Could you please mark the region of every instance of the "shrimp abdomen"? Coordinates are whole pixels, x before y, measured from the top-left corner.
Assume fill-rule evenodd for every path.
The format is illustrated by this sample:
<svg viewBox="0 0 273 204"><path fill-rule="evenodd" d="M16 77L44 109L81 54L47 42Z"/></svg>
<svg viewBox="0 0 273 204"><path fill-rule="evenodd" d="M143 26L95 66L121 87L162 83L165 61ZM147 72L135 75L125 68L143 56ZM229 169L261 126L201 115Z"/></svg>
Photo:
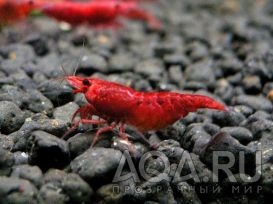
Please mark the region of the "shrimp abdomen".
<svg viewBox="0 0 273 204"><path fill-rule="evenodd" d="M188 113L193 112L200 108L206 108L220 110L226 110L226 107L213 99L209 97L200 95L190 94L182 94L170 92L154 92L150 93L139 93L135 95L136 104L134 109L131 114L129 118L127 118L127 122L132 125L139 129L140 131L145 132L151 130L158 130L172 124L176 121L183 117L185 117Z"/></svg>

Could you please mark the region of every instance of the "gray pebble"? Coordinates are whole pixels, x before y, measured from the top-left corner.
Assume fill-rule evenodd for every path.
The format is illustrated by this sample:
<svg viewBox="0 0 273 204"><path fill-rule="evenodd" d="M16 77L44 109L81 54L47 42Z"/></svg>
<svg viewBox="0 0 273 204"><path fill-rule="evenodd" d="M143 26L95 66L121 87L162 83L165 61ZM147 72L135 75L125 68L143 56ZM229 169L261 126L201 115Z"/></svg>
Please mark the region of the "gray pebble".
<svg viewBox="0 0 273 204"><path fill-rule="evenodd" d="M170 43L163 43L155 45L154 49L154 53L156 57L162 58L165 55L173 53L175 49L175 47L174 46L176 45L173 45Z"/></svg>
<svg viewBox="0 0 273 204"><path fill-rule="evenodd" d="M35 89L26 91L16 87L6 85L2 88L4 92L3 94L0 94L0 99L5 100L11 101L13 102L21 108L28 109L34 112L43 112L47 114L50 112L53 107L53 105L51 101L42 94L42 93Z"/></svg>
<svg viewBox="0 0 273 204"><path fill-rule="evenodd" d="M227 189L232 188L232 186L241 186L239 187L246 186L251 186L251 181L252 177L249 175L243 173L245 172L237 173L236 173L233 175L236 181L232 182L231 182L229 177L224 178L222 182L222 185ZM253 191L254 194L255 190L255 188Z"/></svg>
<svg viewBox="0 0 273 204"><path fill-rule="evenodd" d="M10 151L3 149L1 146L0 148L0 176L5 176L6 174L6 176L10 174L12 166L14 165L14 159L13 154L9 152Z"/></svg>
<svg viewBox="0 0 273 204"><path fill-rule="evenodd" d="M180 160L182 155L185 150L183 148L179 147L165 147L159 146L157 150L158 150L166 155L171 163L179 163Z"/></svg>
<svg viewBox="0 0 273 204"><path fill-rule="evenodd" d="M232 111L221 111L213 112L212 116L213 122L214 123L222 127L229 126L239 126L241 122L245 120L245 116L239 112L237 112L230 110Z"/></svg>
<svg viewBox="0 0 273 204"><path fill-rule="evenodd" d="M193 186L191 186L186 182L180 182L177 184L177 188L176 190L178 193L178 202L184 203L186 204L190 204L194 203L196 204L200 204L202 203L200 199L198 197L195 191L190 189L193 189Z"/></svg>
<svg viewBox="0 0 273 204"><path fill-rule="evenodd" d="M176 65L177 66L171 66L168 71L170 80L170 82L178 84L178 85L182 85L183 83L183 73L180 66Z"/></svg>
<svg viewBox="0 0 273 204"><path fill-rule="evenodd" d="M262 186L262 190L265 194L266 193L272 194L273 182L273 174L272 170L273 168L273 164L271 163L267 163L262 166L262 172L260 173L261 175L261 181L260 185Z"/></svg>
<svg viewBox="0 0 273 204"><path fill-rule="evenodd" d="M57 137L46 132L40 131L34 131L31 135L30 141L29 141L31 146L30 153L30 163L38 165L41 169L46 169L54 167L59 168L61 168L68 164L69 160L69 152L67 143L65 141L58 138Z"/></svg>
<svg viewBox="0 0 273 204"><path fill-rule="evenodd" d="M233 96L238 96L245 95L245 91L244 91L243 87L238 85L239 86L235 86L233 90L234 92ZM233 102L234 98L235 97L232 97L231 102Z"/></svg>
<svg viewBox="0 0 273 204"><path fill-rule="evenodd" d="M0 147L7 150L11 150L13 145L14 145L14 141L13 138L6 135L0 134Z"/></svg>
<svg viewBox="0 0 273 204"><path fill-rule="evenodd" d="M60 75L60 73L62 73L60 66L61 65L60 60L60 58L54 53L50 53L50 54L45 56L41 58L38 58L37 62L37 66L36 69L37 69L48 77L56 77Z"/></svg>
<svg viewBox="0 0 273 204"><path fill-rule="evenodd" d="M203 150L200 156L201 158L206 164L211 165L213 164L212 157L215 151L227 151L233 154L235 161L234 165L230 168L233 172L237 172L238 173L240 160L239 159L239 153L240 151L244 152L245 160L246 172L252 172L255 166L255 156L254 151L247 147L242 145L235 139L225 132L219 132L219 133L213 136L210 141ZM230 158L224 157L219 157L219 163L224 164L224 163L228 163L229 159Z"/></svg>
<svg viewBox="0 0 273 204"><path fill-rule="evenodd" d="M72 172L79 174L84 180L89 181L93 179L106 179L109 175L112 180L113 178L111 176L118 166L122 155L121 152L113 149L103 148L91 148L79 156L74 159L70 164L70 166L72 170Z"/></svg>
<svg viewBox="0 0 273 204"><path fill-rule="evenodd" d="M0 79L0 84L1 86L6 84L10 84L14 83L14 81L11 76L7 77L6 78L5 73L4 76L1 76ZM1 75L4 73L1 72L0 71Z"/></svg>
<svg viewBox="0 0 273 204"><path fill-rule="evenodd" d="M186 128L186 130L184 136L182 137L180 142L182 147L185 149L190 150L192 149L196 141L200 138L204 139L208 139L212 137L204 130L203 125L204 124L194 123L190 125Z"/></svg>
<svg viewBox="0 0 273 204"><path fill-rule="evenodd" d="M169 148L167 149L174 147L180 147L180 146L179 142L178 142L174 140L170 139L168 140L164 140L160 142L157 146L159 147L156 147L160 149L161 148Z"/></svg>
<svg viewBox="0 0 273 204"><path fill-rule="evenodd" d="M32 46L33 50L35 51L36 55L41 56L43 56L47 54L49 50L47 43L47 41L45 37L40 34L34 33L36 34L29 35L25 40L26 43Z"/></svg>
<svg viewBox="0 0 273 204"><path fill-rule="evenodd" d="M44 175L43 180L43 184L50 183L52 183L57 186L60 186L61 182L64 180L67 173L65 171L57 169L52 168L47 171L46 172Z"/></svg>
<svg viewBox="0 0 273 204"><path fill-rule="evenodd" d="M249 142L253 140L253 134L247 129L243 127L225 127L221 129L221 131L226 132L236 139L241 143L245 145L249 143Z"/></svg>
<svg viewBox="0 0 273 204"><path fill-rule="evenodd" d="M207 46L199 41L195 41L191 43L187 46L186 50L186 54L188 54L190 59L193 61L197 61L202 59L206 57L208 54L208 50Z"/></svg>
<svg viewBox="0 0 273 204"><path fill-rule="evenodd" d="M143 75L147 77L149 76L152 77L158 77L163 74L164 70L164 68L162 62L159 60L154 59L150 59L148 60L142 61L137 64L135 70L135 72Z"/></svg>
<svg viewBox="0 0 273 204"><path fill-rule="evenodd" d="M187 180L186 181L192 184L204 184L211 187L216 185L218 185L213 182L213 176L214 176L213 172L209 169L207 165L203 163L200 159L200 157L193 153L188 153L190 152L185 151L182 156L182 158L186 156L187 156L189 164L194 166L194 169L188 165L184 165L182 169L178 169L177 170L178 166L174 166L175 170L175 173L172 180L172 184L176 186L177 186L179 182ZM184 179L183 176L188 176Z"/></svg>
<svg viewBox="0 0 273 204"><path fill-rule="evenodd" d="M158 144L159 142L160 144L161 140L158 136L157 134L152 134L149 138L149 142L150 146L156 148Z"/></svg>
<svg viewBox="0 0 273 204"><path fill-rule="evenodd" d="M160 137L162 139L172 139L178 141L180 140L184 133L186 129L186 126L182 123L178 121L176 122L170 126L167 127L163 129L158 131L157 133Z"/></svg>
<svg viewBox="0 0 273 204"><path fill-rule="evenodd" d="M265 84L263 88L263 92L266 96L272 89L273 91L273 82L269 82Z"/></svg>
<svg viewBox="0 0 273 204"><path fill-rule="evenodd" d="M44 185L40 188L40 189L38 193L38 199L39 203L49 203L60 204L64 204L68 202L69 201L69 197L68 196L63 194L62 191L63 190L59 187L58 187L51 183L49 183Z"/></svg>
<svg viewBox="0 0 273 204"><path fill-rule="evenodd" d="M43 80L43 82L39 84L38 89L42 94L52 101L52 102L55 106L59 106L67 103L73 100L74 99L74 95L72 91L72 88L56 80L50 80L52 81L47 80Z"/></svg>
<svg viewBox="0 0 273 204"><path fill-rule="evenodd" d="M39 112L43 112L47 114L51 112L53 108L53 105L51 101L38 91L36 90L28 90L29 97L28 100L28 106L29 110L30 110L37 113Z"/></svg>
<svg viewBox="0 0 273 204"><path fill-rule="evenodd" d="M235 105L245 105L250 107L254 109L255 110L263 110L267 112L272 112L273 108L273 106L271 102L267 99L263 97L259 96L241 95L242 96L235 97L233 103Z"/></svg>
<svg viewBox="0 0 273 204"><path fill-rule="evenodd" d="M155 200L161 203L176 204L175 197L174 199L173 191L169 189L171 189L170 183L166 180L168 177L169 176L165 173L161 173L156 176L149 179L149 180L141 184L142 189L147 190L145 189L149 189L152 192L148 193L147 194L147 200ZM162 181L158 182L157 183L158 178Z"/></svg>
<svg viewBox="0 0 273 204"><path fill-rule="evenodd" d="M50 184L54 186L61 189L62 194L67 195L65 196L69 198L69 202L74 203L89 203L94 193L92 188L78 175L73 173L67 173L63 171L56 169L49 169L44 176L43 182L48 185Z"/></svg>
<svg viewBox="0 0 273 204"><path fill-rule="evenodd" d="M254 139L257 139L261 137L261 134L266 131L271 129L273 126L273 119L272 115L266 113L262 111L257 111L257 112L248 117L241 125L242 126L248 129L252 132Z"/></svg>
<svg viewBox="0 0 273 204"><path fill-rule="evenodd" d="M271 163L273 162L273 153L272 144L273 130L273 126L271 126L271 128L264 131L259 134L260 138L259 139L248 144L248 147L256 151L262 151L262 155L261 162L263 164L268 162Z"/></svg>
<svg viewBox="0 0 273 204"><path fill-rule="evenodd" d="M35 54L31 46L22 44L11 44L7 46L2 46L0 49L0 55L4 56L6 58L15 58L11 60L15 60L22 63L22 64L26 62L33 61L31 60L35 59Z"/></svg>
<svg viewBox="0 0 273 204"><path fill-rule="evenodd" d="M238 106L234 106L234 110L237 112L242 113L245 117L249 117L252 113L253 115L254 110L248 106L242 105L236 105Z"/></svg>
<svg viewBox="0 0 273 204"><path fill-rule="evenodd" d="M21 60L17 60L5 59L7 60L2 60L0 64L1 66L1 68L0 69L4 72L8 74L6 75L10 75L14 73L18 72L18 71L23 65L22 66L23 61ZM12 79L11 76L10 78ZM9 81L8 79L7 81Z"/></svg>
<svg viewBox="0 0 273 204"><path fill-rule="evenodd" d="M198 120L200 119L198 113L196 112L190 112L187 116L182 119L182 123L186 125L187 126L193 123L195 123L202 122Z"/></svg>
<svg viewBox="0 0 273 204"><path fill-rule="evenodd" d="M90 69L92 71L107 72L108 69L108 65L106 61L102 56L95 54L90 54L82 57L79 66L79 71L90 73Z"/></svg>
<svg viewBox="0 0 273 204"><path fill-rule="evenodd" d="M116 48L117 39L115 35L109 35L103 33L93 36L89 36L88 40L89 40L91 45L93 46L93 50L97 53L103 54L104 53L111 51ZM110 55L110 52L109 54L106 55Z"/></svg>
<svg viewBox="0 0 273 204"><path fill-rule="evenodd" d="M133 89L135 89L139 91L151 91L152 89L151 85L150 85L149 81L143 79L139 79L141 80L138 80L131 85L135 88Z"/></svg>
<svg viewBox="0 0 273 204"><path fill-rule="evenodd" d="M45 116L41 114L37 114L30 118L27 118L25 122L21 128L16 132L13 132L13 133L9 135L14 138L14 144L13 149L14 151L19 150L26 150L27 148L28 143L28 139L33 131L38 130L46 131L47 132L56 135L62 136L67 130L67 124L66 124L62 121L54 119L50 119Z"/></svg>
<svg viewBox="0 0 273 204"><path fill-rule="evenodd" d="M195 91L202 90L206 90L208 88L206 84L204 82L194 81L188 81L188 82L183 84L184 89L186 90Z"/></svg>
<svg viewBox="0 0 273 204"><path fill-rule="evenodd" d="M15 151L13 155L14 155L14 165L24 165L29 163L29 156L28 152Z"/></svg>
<svg viewBox="0 0 273 204"><path fill-rule="evenodd" d="M249 117L247 118L250 119L252 121L264 119L266 120L270 120L273 121L273 115L265 111L259 110L257 111Z"/></svg>
<svg viewBox="0 0 273 204"><path fill-rule="evenodd" d="M32 183L37 187L38 187L41 185L42 179L42 172L39 167L35 166L25 165L17 165L12 168L12 171L10 176L15 178L19 178L28 180Z"/></svg>
<svg viewBox="0 0 273 204"><path fill-rule="evenodd" d="M131 70L133 69L136 62L136 60L132 55L125 53L119 53L114 55L110 58L109 65L109 70L112 71L126 71Z"/></svg>
<svg viewBox="0 0 273 204"><path fill-rule="evenodd" d="M227 80L231 85L236 86L242 85L243 75L241 72L239 72L235 74L227 77ZM244 87L239 87L242 88Z"/></svg>
<svg viewBox="0 0 273 204"><path fill-rule="evenodd" d="M79 31L75 31L71 37L71 43L72 41L73 45L78 46L82 46L86 44L88 45L89 44L87 36L85 33L81 33L81 31L77 32Z"/></svg>
<svg viewBox="0 0 273 204"><path fill-rule="evenodd" d="M27 180L15 178L9 177L11 178L5 177L0 177L0 203L28 203L33 204L37 203L35 196L37 192L37 189Z"/></svg>
<svg viewBox="0 0 273 204"><path fill-rule="evenodd" d="M231 99L234 93L233 87L232 87L226 79L221 79L217 81L215 89L214 94L220 97L222 97L220 98L226 102L230 102Z"/></svg>
<svg viewBox="0 0 273 204"><path fill-rule="evenodd" d="M64 121L64 123L68 123L67 124L71 122L72 117L75 112L79 107L76 103L72 102L70 102L62 106L56 108L53 113L54 118L58 120Z"/></svg>
<svg viewBox="0 0 273 204"><path fill-rule="evenodd" d="M125 141L125 140L119 137L115 137L113 138L113 142L111 146L111 147L122 152L123 152L126 150L128 150L130 153L131 157L132 157L137 160L138 159L145 153L150 150L149 149L148 143L146 146L143 143L135 141L128 140L130 141ZM100 145L103 147L107 147L105 144L104 146Z"/></svg>
<svg viewBox="0 0 273 204"><path fill-rule="evenodd" d="M8 134L15 131L19 129L24 122L25 118L24 119L24 115L20 108L15 104L13 102L5 101L0 101L0 113L1 111L0 120L0 129L2 133L7 134Z"/></svg>
<svg viewBox="0 0 273 204"><path fill-rule="evenodd" d="M28 94L26 93L22 90L17 87L9 85L6 85L2 86L2 93L0 93L0 100L5 101L3 100L11 101L21 108L26 108L28 105L29 100L28 99Z"/></svg>
<svg viewBox="0 0 273 204"><path fill-rule="evenodd" d="M167 66L177 66L181 68L182 69L183 69L189 65L190 64L190 60L185 56L181 54L167 54L169 55L164 55L164 61Z"/></svg>
<svg viewBox="0 0 273 204"><path fill-rule="evenodd" d="M63 190L65 194L69 196L70 200L70 202L75 203L81 204L82 203L88 203L93 199L91 199L94 193L92 188L78 175L73 173L68 173L70 174L67 174L61 184Z"/></svg>
<svg viewBox="0 0 273 204"><path fill-rule="evenodd" d="M140 57L145 59L150 58L154 55L153 49L152 49L154 45L151 43L152 45L151 46L147 46L147 43L138 43L140 44L135 44L130 46L130 51L136 55L136 56L140 56Z"/></svg>
<svg viewBox="0 0 273 204"><path fill-rule="evenodd" d="M97 196L99 200L106 204L118 203L121 202L122 198L124 195L121 190L119 186L120 185L114 184L108 184L101 186L96 192L96 196ZM114 189L119 189L116 191L112 189Z"/></svg>
<svg viewBox="0 0 273 204"><path fill-rule="evenodd" d="M198 137L194 143L192 150L193 153L197 155L201 155L202 151L207 144L210 140L212 138L208 137L199 137L199 139Z"/></svg>
<svg viewBox="0 0 273 204"><path fill-rule="evenodd" d="M13 78L13 81L16 81L18 87L22 88L24 90L31 90L36 89L37 85L31 78L27 76L25 72L22 70L21 70L14 73L11 75L9 76Z"/></svg>
<svg viewBox="0 0 273 204"><path fill-rule="evenodd" d="M243 81L244 90L245 88L246 93L251 94L255 94L260 92L262 87L261 81L259 77L258 76L254 76L248 75L244 77L242 83Z"/></svg>
<svg viewBox="0 0 273 204"><path fill-rule="evenodd" d="M215 199L215 201L211 203L226 203L235 204L239 203L242 204L246 204L251 203L251 199L245 195L235 195L231 196L220 196L219 198ZM254 202L255 202L258 200L259 203L259 197L257 197ZM252 194L255 194L253 191ZM240 190L243 191L245 190ZM235 184L234 186L236 186Z"/></svg>
<svg viewBox="0 0 273 204"><path fill-rule="evenodd" d="M226 132L236 139L241 143L245 145L249 143L249 142L253 140L253 134L247 129L243 127L225 127L221 129L221 131Z"/></svg>
<svg viewBox="0 0 273 204"><path fill-rule="evenodd" d="M211 123L204 123L203 126L204 129L208 134L213 135L214 135L219 132L220 128L218 125Z"/></svg>
<svg viewBox="0 0 273 204"><path fill-rule="evenodd" d="M224 59L220 64L221 70L223 71L224 75L227 75L234 74L241 71L243 68L243 63L238 59L234 56L233 57L231 53L228 57L229 58Z"/></svg>
<svg viewBox="0 0 273 204"><path fill-rule="evenodd" d="M91 133L79 133L74 136L68 139L67 142L68 144L71 157L72 158L74 158L85 152L88 148L90 148L93 136L92 138Z"/></svg>
<svg viewBox="0 0 273 204"><path fill-rule="evenodd" d="M210 61L204 60L205 61L198 62L190 65L186 68L185 75L185 79L189 81L195 81L200 83L201 82L207 85L213 84L215 81L215 75L211 66L212 66Z"/></svg>
<svg viewBox="0 0 273 204"><path fill-rule="evenodd" d="M261 57L252 56L248 58L246 64L247 65L246 70L247 73L253 75L258 76L264 78L272 78L272 74L273 74L271 70L267 68L267 66L265 62L263 61Z"/></svg>
<svg viewBox="0 0 273 204"><path fill-rule="evenodd" d="M154 158L149 157L145 163L144 170L147 173L148 177L147 175L144 179L147 181L149 179L155 179L161 175L161 173L168 173L168 169L166 165L167 159L166 161L167 157L163 154L165 153L163 151L162 154L156 155L158 157Z"/></svg>

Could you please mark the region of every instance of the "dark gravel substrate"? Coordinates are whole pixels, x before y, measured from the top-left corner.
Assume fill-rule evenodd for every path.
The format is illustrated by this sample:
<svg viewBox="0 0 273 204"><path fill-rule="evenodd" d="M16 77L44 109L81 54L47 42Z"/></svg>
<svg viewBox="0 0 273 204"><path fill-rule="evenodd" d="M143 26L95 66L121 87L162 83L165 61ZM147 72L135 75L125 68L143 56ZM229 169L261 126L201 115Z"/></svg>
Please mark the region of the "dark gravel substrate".
<svg viewBox="0 0 273 204"><path fill-rule="evenodd" d="M124 30L108 31L102 32L83 27L66 30L55 21L41 17L32 19L25 23L3 28L0 35L0 203L144 203L148 204L165 203L270 203L273 192L273 115L273 4L271 0L237 0L216 1L212 0L158 0L145 6L161 19L164 28L157 31L140 22L125 21ZM82 126L69 134L70 138L66 140L60 138L69 130L71 117L77 108L87 103L81 95L74 95L70 87L56 78L64 76L61 66L70 74L78 67L77 74L85 76L96 76L123 84L144 91L156 90L160 91L177 90L209 95L225 103L231 110L227 112L218 112L210 110L202 110L190 114L166 129L146 135L153 149L163 152L170 163L170 172L165 172L162 160L151 156L145 163L145 170L162 178L171 175L180 176L174 173L182 158L190 158L201 181L190 178L185 181L177 179L156 181L152 178L146 180L140 177L140 183L133 183L132 178L117 184L112 182L120 161L124 146L115 133L104 134L94 148L89 148L94 133L93 128ZM230 169L237 181L232 183L224 172L219 172L219 182L213 182L213 154L215 150L231 152L235 157L234 164ZM132 160L136 168L142 154L151 149L138 135L134 130L127 130L129 138L134 145L135 153ZM249 176L258 175L259 179L255 182L245 179L239 179L242 172L239 166L243 160L245 164L245 171ZM191 165L184 165L181 175L192 175ZM263 151L261 161L255 164L255 153L258 149ZM220 162L227 163L227 157L221 157ZM129 166L124 166L123 173L129 172ZM239 157L240 151L245 153L243 159Z"/></svg>

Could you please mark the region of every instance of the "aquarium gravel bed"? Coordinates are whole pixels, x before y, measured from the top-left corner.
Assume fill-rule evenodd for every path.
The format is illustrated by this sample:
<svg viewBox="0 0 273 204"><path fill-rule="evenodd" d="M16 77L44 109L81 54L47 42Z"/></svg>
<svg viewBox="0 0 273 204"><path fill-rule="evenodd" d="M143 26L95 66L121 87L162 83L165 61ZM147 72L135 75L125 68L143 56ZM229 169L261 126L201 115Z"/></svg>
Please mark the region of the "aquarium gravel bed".
<svg viewBox="0 0 273 204"><path fill-rule="evenodd" d="M86 26L72 27L45 17L34 17L18 24L4 27L0 32L0 203L143 203L147 204L166 203L267 203L271 200L273 185L273 80L273 3L269 0L241 1L229 0L225 1L201 0L156 0L145 4L146 9L155 14L162 21L162 28L158 30L152 29L144 22L124 20L124 27L120 29L97 30ZM74 74L85 77L95 77L129 86L140 91L174 91L207 95L228 106L229 111L219 111L204 109L193 112L165 129L144 134L150 145L133 129L127 126L126 133L132 145L129 149L132 157L128 156L125 150L129 148L119 137L118 131L102 134L93 148L89 147L99 126L81 125L75 130L71 130L71 120L73 113L87 102L83 94L75 94L63 77ZM143 171L151 176L143 176ZM128 162L123 164L121 158ZM217 167L219 174L215 175Z"/></svg>

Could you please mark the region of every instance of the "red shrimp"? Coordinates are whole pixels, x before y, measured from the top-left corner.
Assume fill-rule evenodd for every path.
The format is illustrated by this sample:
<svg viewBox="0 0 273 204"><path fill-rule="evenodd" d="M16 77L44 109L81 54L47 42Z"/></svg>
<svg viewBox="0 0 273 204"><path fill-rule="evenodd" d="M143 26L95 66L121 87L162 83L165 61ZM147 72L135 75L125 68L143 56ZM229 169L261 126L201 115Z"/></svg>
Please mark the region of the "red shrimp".
<svg viewBox="0 0 273 204"><path fill-rule="evenodd" d="M79 114L81 118L80 122L94 124L107 124L110 126L105 126L98 130L92 144L94 145L99 135L104 132L113 130L115 127L119 126L119 133L122 138L127 140L124 131L124 125L127 124L136 128L139 132L144 133L148 131L162 129L187 115L189 112L193 112L200 108L206 108L227 111L226 107L220 103L209 97L201 95L189 94L183 94L172 92L140 92L128 87L115 83L95 78L86 78L75 76L67 76L66 79L70 85L74 88L74 93L83 93L89 104L76 111L72 119L74 121L75 116ZM100 120L92 120L93 115L99 116Z"/></svg>
<svg viewBox="0 0 273 204"><path fill-rule="evenodd" d="M10 24L26 19L31 12L35 9L37 9L46 3L50 2L49 1L43 0L0 0L0 26L4 26ZM53 0L56 2L60 2L64 0L62 0Z"/></svg>
<svg viewBox="0 0 273 204"><path fill-rule="evenodd" d="M0 25L5 25L17 22L26 18L32 10L33 8L33 2L29 0L0 0Z"/></svg>
<svg viewBox="0 0 273 204"><path fill-rule="evenodd" d="M140 8L138 4L134 2L123 2L112 0L104 1L76 2L70 1L60 2L44 3L40 8L41 12L50 17L52 17L58 20L67 22L73 25L79 25L77 24L87 23L92 26L109 25L113 25L117 24L118 17L123 16L129 18L143 20L147 21L152 27L156 28L160 28L160 22L153 16L144 10Z"/></svg>

